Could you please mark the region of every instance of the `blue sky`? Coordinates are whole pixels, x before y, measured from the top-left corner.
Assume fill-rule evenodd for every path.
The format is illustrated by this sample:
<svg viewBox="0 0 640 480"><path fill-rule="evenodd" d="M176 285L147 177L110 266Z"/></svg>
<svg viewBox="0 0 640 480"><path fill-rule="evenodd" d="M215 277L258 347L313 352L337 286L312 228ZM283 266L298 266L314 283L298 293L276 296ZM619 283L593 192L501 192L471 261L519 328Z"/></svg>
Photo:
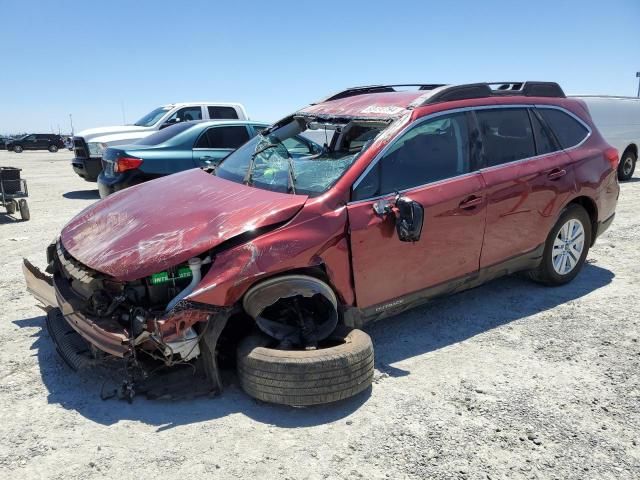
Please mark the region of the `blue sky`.
<svg viewBox="0 0 640 480"><path fill-rule="evenodd" d="M558 81L570 93L635 95L637 87L636 71L640 71L640 0L579 1L539 0L526 2L492 1L326 1L322 2L284 1L113 1L0 0L2 61L0 69L0 133L69 129L69 113L73 113L76 132L80 129L122 123L122 104L129 124L161 103L197 100L238 101L244 103L253 119L273 121L312 101L344 87L363 84L412 82L453 83L533 79Z"/></svg>

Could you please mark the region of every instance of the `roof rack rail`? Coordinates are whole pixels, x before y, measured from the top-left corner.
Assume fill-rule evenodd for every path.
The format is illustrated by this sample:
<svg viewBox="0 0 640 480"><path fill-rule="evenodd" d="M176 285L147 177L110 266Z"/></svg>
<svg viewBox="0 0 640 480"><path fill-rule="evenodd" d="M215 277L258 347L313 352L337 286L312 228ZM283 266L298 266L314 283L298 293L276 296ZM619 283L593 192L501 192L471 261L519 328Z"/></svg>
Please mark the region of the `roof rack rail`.
<svg viewBox="0 0 640 480"><path fill-rule="evenodd" d="M561 87L556 82L525 81L527 82L501 82L479 83L447 86L425 100L421 105L426 105L445 101L449 101L497 96L520 95L534 97L548 97L567 98Z"/></svg>
<svg viewBox="0 0 640 480"><path fill-rule="evenodd" d="M386 84L352 87L338 92L316 103L322 103L328 101L336 100L354 96L372 93L376 93L395 92L397 87L418 87L418 90L432 90L436 88L445 86L445 84L435 84L418 83L414 84Z"/></svg>

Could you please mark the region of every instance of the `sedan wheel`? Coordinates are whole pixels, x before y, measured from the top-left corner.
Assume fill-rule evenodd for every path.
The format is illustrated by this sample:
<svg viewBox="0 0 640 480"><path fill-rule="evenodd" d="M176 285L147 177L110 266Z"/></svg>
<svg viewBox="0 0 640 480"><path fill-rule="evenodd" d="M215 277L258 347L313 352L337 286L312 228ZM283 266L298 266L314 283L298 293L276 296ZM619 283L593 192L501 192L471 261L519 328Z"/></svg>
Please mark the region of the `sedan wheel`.
<svg viewBox="0 0 640 480"><path fill-rule="evenodd" d="M560 285L570 282L580 271L585 262L592 239L592 224L591 219L584 207L578 204L570 204L564 209L559 218L547 237L542 258L538 267L528 272L528 276L533 280L548 285Z"/></svg>
<svg viewBox="0 0 640 480"><path fill-rule="evenodd" d="M581 258L584 247L585 235L584 227L580 221L576 219L571 219L560 228L555 239L553 247L552 260L554 271L560 275L565 275L571 272L576 266Z"/></svg>

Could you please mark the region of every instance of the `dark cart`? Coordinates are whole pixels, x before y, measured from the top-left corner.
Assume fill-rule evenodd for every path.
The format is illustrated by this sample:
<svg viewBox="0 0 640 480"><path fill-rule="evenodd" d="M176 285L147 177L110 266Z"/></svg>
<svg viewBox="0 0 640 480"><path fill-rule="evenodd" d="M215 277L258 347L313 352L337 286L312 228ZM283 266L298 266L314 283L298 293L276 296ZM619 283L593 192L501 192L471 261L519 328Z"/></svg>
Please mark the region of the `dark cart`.
<svg viewBox="0 0 640 480"><path fill-rule="evenodd" d="M25 179L20 178L21 169L13 167L0 167L0 205L6 209L7 214L12 215L18 210L23 221L30 220L30 214L28 205L26 199L28 195L27 183Z"/></svg>

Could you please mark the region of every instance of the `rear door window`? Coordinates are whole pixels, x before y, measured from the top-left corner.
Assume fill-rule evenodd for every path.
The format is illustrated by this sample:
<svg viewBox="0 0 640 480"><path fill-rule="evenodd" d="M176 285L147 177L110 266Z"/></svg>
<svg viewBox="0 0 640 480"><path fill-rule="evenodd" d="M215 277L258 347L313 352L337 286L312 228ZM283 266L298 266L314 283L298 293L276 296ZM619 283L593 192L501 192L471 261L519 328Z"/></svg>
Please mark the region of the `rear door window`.
<svg viewBox="0 0 640 480"><path fill-rule="evenodd" d="M249 134L245 126L221 126L209 128L206 132L201 135L196 144L195 148L220 149L235 149L242 145L249 140Z"/></svg>
<svg viewBox="0 0 640 480"><path fill-rule="evenodd" d="M208 106L208 113L210 119L238 119L238 115L236 109L232 107L226 106Z"/></svg>
<svg viewBox="0 0 640 480"><path fill-rule="evenodd" d="M581 123L570 115L558 109L546 108L538 108L537 110L545 121L553 131L560 144L563 149L574 147L583 141L589 133L588 129Z"/></svg>
<svg viewBox="0 0 640 480"><path fill-rule="evenodd" d="M500 108L498 109L487 109L477 110L476 114L482 137L485 166L490 167L536 156L532 128L527 109L523 108Z"/></svg>

